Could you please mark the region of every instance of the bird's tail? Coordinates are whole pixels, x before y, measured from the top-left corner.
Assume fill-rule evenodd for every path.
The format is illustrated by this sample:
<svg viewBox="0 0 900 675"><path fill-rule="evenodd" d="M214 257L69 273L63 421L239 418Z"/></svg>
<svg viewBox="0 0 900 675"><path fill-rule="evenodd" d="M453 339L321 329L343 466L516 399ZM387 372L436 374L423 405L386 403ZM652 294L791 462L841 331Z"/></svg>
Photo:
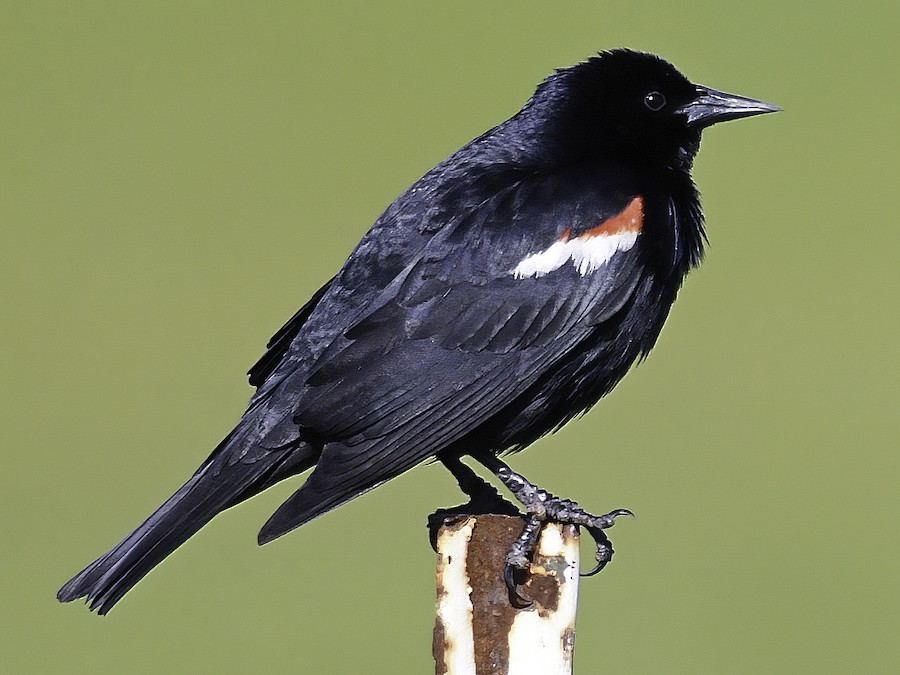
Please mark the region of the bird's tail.
<svg viewBox="0 0 900 675"><path fill-rule="evenodd" d="M286 448L251 462L230 459L230 437L225 439L205 464L178 490L137 528L112 549L89 565L59 589L57 597L62 603L85 597L91 609L102 615L107 613L122 597L152 569L221 511L252 496L281 479L308 468L313 462L307 447Z"/></svg>

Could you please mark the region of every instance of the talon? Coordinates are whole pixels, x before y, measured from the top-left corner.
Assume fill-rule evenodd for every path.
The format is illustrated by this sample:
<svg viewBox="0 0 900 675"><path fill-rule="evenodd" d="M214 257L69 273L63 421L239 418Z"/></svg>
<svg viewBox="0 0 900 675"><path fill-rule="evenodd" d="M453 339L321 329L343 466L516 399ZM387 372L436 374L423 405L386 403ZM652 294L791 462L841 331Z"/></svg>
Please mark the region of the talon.
<svg viewBox="0 0 900 675"><path fill-rule="evenodd" d="M521 576L526 571L508 563L504 566L504 579L509 595L510 604L517 609L527 609L533 605L533 601L521 595L518 591L520 585L516 578L518 572Z"/></svg>
<svg viewBox="0 0 900 675"><path fill-rule="evenodd" d="M634 515L629 509L618 509L601 516L592 518L592 525L601 529L605 529L611 527L615 524L617 518L621 516L629 516L634 517Z"/></svg>
<svg viewBox="0 0 900 675"><path fill-rule="evenodd" d="M602 562L598 562L596 566L589 571L580 573L580 577L589 577L593 576L597 574L605 568L609 561L604 561Z"/></svg>
<svg viewBox="0 0 900 675"><path fill-rule="evenodd" d="M595 558L598 564L589 571L585 573L581 573L580 576L585 577L593 576L603 570L613 557L614 551L612 544L601 528L593 527L585 527L596 543L596 549Z"/></svg>

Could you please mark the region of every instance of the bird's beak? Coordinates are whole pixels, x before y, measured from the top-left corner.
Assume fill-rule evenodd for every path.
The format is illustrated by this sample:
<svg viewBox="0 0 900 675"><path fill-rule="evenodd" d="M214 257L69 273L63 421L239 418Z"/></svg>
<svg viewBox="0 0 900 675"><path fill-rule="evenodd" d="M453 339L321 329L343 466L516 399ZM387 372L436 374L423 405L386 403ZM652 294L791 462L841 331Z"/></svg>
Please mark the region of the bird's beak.
<svg viewBox="0 0 900 675"><path fill-rule="evenodd" d="M765 102L719 91L698 85L696 98L674 111L687 116L687 126L704 128L716 123L761 114L780 111L779 107Z"/></svg>

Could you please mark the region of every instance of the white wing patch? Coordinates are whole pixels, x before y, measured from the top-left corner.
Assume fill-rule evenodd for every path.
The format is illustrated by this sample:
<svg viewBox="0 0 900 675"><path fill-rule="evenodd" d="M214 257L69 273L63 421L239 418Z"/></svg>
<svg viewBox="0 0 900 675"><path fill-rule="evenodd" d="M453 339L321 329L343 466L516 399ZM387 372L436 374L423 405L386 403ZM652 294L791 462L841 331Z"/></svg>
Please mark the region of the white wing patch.
<svg viewBox="0 0 900 675"><path fill-rule="evenodd" d="M643 198L636 195L622 211L594 228L576 237L570 238L570 230L566 231L560 239L544 250L524 258L511 272L516 278L541 277L560 268L571 260L581 276L592 273L611 259L616 252L630 250L635 244L643 226Z"/></svg>
<svg viewBox="0 0 900 675"><path fill-rule="evenodd" d="M511 272L517 278L540 277L558 269L571 260L581 276L591 273L610 260L616 252L629 250L634 246L639 235L638 231L626 231L613 234L601 234L589 237L580 237L564 241L558 241L546 249L523 259Z"/></svg>

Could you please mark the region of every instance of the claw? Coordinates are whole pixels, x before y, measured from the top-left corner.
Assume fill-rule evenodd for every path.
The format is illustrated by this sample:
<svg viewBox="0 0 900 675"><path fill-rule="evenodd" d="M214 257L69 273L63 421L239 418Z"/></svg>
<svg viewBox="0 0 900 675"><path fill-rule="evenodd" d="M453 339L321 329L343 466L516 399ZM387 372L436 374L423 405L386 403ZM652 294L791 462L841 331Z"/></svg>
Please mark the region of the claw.
<svg viewBox="0 0 900 675"><path fill-rule="evenodd" d="M580 573L580 577L589 577L593 576L597 574L605 568L609 561L598 562L596 566L587 572Z"/></svg>
<svg viewBox="0 0 900 675"><path fill-rule="evenodd" d="M610 541L602 529L595 527L586 527L586 529L595 541L596 545L596 549L595 558L597 562L596 566L587 572L579 575L585 577L593 576L602 571L611 560L614 554L614 550ZM619 511L626 511L622 509Z"/></svg>
<svg viewBox="0 0 900 675"><path fill-rule="evenodd" d="M605 529L611 527L615 524L617 518L621 516L629 516L634 517L634 513L627 509L617 509L601 516L591 517L589 524L600 529Z"/></svg>
<svg viewBox="0 0 900 675"><path fill-rule="evenodd" d="M521 595L518 591L520 585L516 578L518 572L520 576L524 574L524 570L508 563L504 566L504 580L509 594L510 604L517 609L527 609L533 605L533 601Z"/></svg>

